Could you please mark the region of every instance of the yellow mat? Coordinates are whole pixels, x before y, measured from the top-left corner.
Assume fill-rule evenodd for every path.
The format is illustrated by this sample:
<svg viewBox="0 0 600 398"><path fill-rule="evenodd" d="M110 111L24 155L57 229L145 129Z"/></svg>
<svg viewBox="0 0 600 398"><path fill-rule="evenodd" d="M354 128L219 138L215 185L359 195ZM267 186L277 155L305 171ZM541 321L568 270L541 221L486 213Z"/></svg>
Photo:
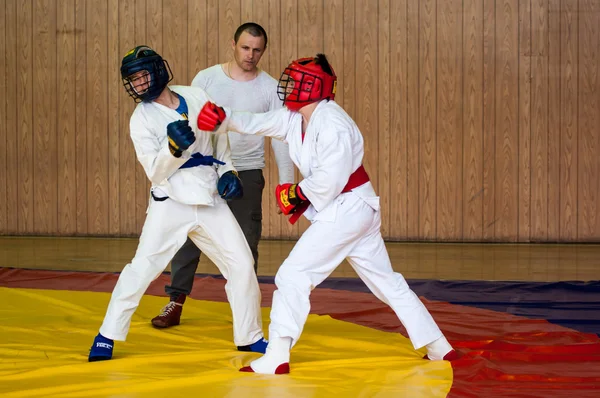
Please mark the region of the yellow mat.
<svg viewBox="0 0 600 398"><path fill-rule="evenodd" d="M237 352L232 342L231 316L228 304L188 299L185 306L181 325L167 330L153 329L149 321L166 302L165 298L145 296L133 319L127 342L116 342L113 361L87 363L89 348L102 320L110 295L105 293L0 288L0 396L5 397L271 397L276 398L328 397L446 397L452 382L452 370L449 363L421 360L423 353L415 352L407 339L398 334L383 332L322 316L310 315L302 337L291 354L291 375L273 376L241 373L237 370L261 354ZM263 309L263 321L267 331L268 309Z"/></svg>

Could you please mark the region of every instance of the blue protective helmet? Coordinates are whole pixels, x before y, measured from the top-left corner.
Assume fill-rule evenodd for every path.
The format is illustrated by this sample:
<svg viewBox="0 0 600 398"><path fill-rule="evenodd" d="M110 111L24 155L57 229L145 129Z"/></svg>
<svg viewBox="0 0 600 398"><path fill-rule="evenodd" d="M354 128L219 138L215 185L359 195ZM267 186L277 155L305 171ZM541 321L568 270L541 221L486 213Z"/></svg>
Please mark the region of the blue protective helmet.
<svg viewBox="0 0 600 398"><path fill-rule="evenodd" d="M121 74L124 86L131 97L137 102L145 101L150 102L157 98L172 79L172 73L168 64L163 58L148 46L138 46L131 50L124 56L121 66ZM132 83L132 77L135 74L137 79L141 76L148 76L148 85L141 90L135 88ZM148 72L145 74L137 74L143 71Z"/></svg>

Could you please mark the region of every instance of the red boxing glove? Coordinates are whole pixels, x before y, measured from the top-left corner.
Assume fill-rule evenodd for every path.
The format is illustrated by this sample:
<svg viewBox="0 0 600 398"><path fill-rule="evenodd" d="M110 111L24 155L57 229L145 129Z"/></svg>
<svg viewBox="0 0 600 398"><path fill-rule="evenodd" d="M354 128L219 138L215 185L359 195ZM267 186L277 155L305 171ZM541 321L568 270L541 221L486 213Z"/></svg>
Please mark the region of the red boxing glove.
<svg viewBox="0 0 600 398"><path fill-rule="evenodd" d="M221 124L226 118L226 114L223 108L209 101L204 105L199 114L197 120L197 127L201 130L208 131L212 131L216 130L217 126Z"/></svg>
<svg viewBox="0 0 600 398"><path fill-rule="evenodd" d="M301 188L296 184L285 183L277 185L276 190L276 197L277 203L283 214L287 215L294 212L298 205L308 201L307 197L303 194Z"/></svg>

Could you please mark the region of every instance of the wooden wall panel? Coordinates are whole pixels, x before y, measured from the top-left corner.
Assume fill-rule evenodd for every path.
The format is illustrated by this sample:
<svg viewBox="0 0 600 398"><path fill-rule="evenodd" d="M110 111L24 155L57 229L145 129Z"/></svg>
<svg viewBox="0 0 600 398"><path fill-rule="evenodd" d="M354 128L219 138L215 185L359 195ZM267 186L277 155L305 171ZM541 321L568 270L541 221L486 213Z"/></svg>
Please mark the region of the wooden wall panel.
<svg viewBox="0 0 600 398"><path fill-rule="evenodd" d="M390 183L388 191L390 196L389 212L387 218L390 222L388 235L394 231L403 236L408 236L407 222L408 178L408 158L407 154L408 142L408 125L407 102L409 82L408 75L408 58L407 54L408 40L408 1L390 1L389 12L395 18L390 18L389 69L389 107L390 115L389 126L390 164L388 169L390 173L389 179ZM384 208L381 214L385 214Z"/></svg>
<svg viewBox="0 0 600 398"><path fill-rule="evenodd" d="M33 99L33 150L34 176L33 181L34 201L33 205L34 233L39 234L49 234L57 229L57 157L56 116L57 112L56 103L57 94L56 89L56 38L56 13L57 9L55 0L36 1L33 14L33 85L35 92Z"/></svg>
<svg viewBox="0 0 600 398"><path fill-rule="evenodd" d="M207 42L206 38L208 33L207 28L207 0L188 1L188 35L187 39L188 45L188 54L189 82L186 84L191 84L191 81L195 76L197 72L209 66L207 62Z"/></svg>
<svg viewBox="0 0 600 398"><path fill-rule="evenodd" d="M578 88L578 5L578 0L563 0L561 4L561 58L560 85L561 89L560 98L561 102L560 167L560 239L566 241L575 241L577 237L577 172L576 167L578 162L577 157L578 122L577 118L578 112L577 92Z"/></svg>
<svg viewBox="0 0 600 398"><path fill-rule="evenodd" d="M88 99L85 112L87 143L86 149L87 171L88 232L93 235L103 235L108 231L108 150L107 123L108 114L107 105L108 93L107 86L109 73L107 64L108 46L108 28L106 24L108 11L107 2L88 2L86 8L86 49L85 53L87 66L86 86Z"/></svg>
<svg viewBox="0 0 600 398"><path fill-rule="evenodd" d="M345 0L331 0L327 2L327 7L323 7L323 50L330 62L334 67L338 80L338 85L335 99L339 104L343 103L343 99L344 93L340 84L343 76L344 56L344 35L345 31L344 20L344 12Z"/></svg>
<svg viewBox="0 0 600 398"><path fill-rule="evenodd" d="M548 236L548 191L549 147L548 143L549 111L549 9L547 0L533 0L531 11L531 55L532 59L531 66L531 222L530 239L534 241L544 241Z"/></svg>
<svg viewBox="0 0 600 398"><path fill-rule="evenodd" d="M182 77L183 63L177 60L185 61L185 58L181 58L179 53L169 46L173 44L180 46L180 43L175 44L177 39L181 40L181 31L168 25L173 24L180 25L182 17L181 12L175 4L171 2L165 3L161 0L145 0L145 9L146 21L138 22L136 26L136 35L144 35L143 43L158 51L167 61L173 74L173 79L172 84L185 84L185 77ZM142 42L136 42L135 45L140 45ZM171 37L177 34L177 38ZM137 29L142 30L137 33Z"/></svg>
<svg viewBox="0 0 600 398"><path fill-rule="evenodd" d="M268 25L264 22L269 22L264 20L259 22L259 19L256 17L260 17L260 14L255 14L253 9L255 4L254 0L240 0L240 21L252 21L258 23L266 29ZM261 3L262 2L257 1L256 3ZM266 17L268 20L268 12ZM260 5L256 4L256 5L260 7Z"/></svg>
<svg viewBox="0 0 600 398"><path fill-rule="evenodd" d="M18 73L17 82L17 126L18 130L17 149L18 162L17 175L18 195L17 199L18 207L18 234L34 233L34 156L33 151L34 147L33 120L33 52L33 6L31 0L19 0L17 4L17 69Z"/></svg>
<svg viewBox="0 0 600 398"><path fill-rule="evenodd" d="M76 135L79 130L76 125L76 97L74 79L76 75L76 64L75 41L76 35L81 34L76 30L74 9L72 4L58 1L57 6L57 72L56 122L57 126L57 194L58 206L57 210L58 224L57 230L67 235L76 234L77 207L76 155Z"/></svg>
<svg viewBox="0 0 600 398"><path fill-rule="evenodd" d="M343 13L343 26L344 30L343 37L343 57L342 70L337 69L338 83L338 91L342 91L342 98L337 101L353 119L356 114L356 66L356 45L355 0L344 0Z"/></svg>
<svg viewBox="0 0 600 398"><path fill-rule="evenodd" d="M483 148L482 152L483 166L482 197L483 195L482 208L482 230L481 241L492 241L496 239L495 233L496 213L495 201L496 193L496 161L495 157L496 149L496 73L502 73L496 67L496 13L495 0L483 0L483 100L482 104L483 112L483 126L482 130L483 140Z"/></svg>
<svg viewBox="0 0 600 398"><path fill-rule="evenodd" d="M220 22L219 15L219 6L220 0L207 0L207 9L205 38L207 46L207 67L224 61L219 59L219 34L218 36Z"/></svg>
<svg viewBox="0 0 600 398"><path fill-rule="evenodd" d="M495 77L496 89L496 125L495 160L496 164L495 191L495 238L501 240L516 241L518 228L518 161L519 139L518 100L519 96L518 75L518 49L518 0L502 0L496 2L496 73Z"/></svg>
<svg viewBox="0 0 600 398"><path fill-rule="evenodd" d="M531 16L531 1L519 1L518 6L519 25L518 30L518 127L518 161L517 220L516 241L529 241L530 237L531 223L531 112L531 45Z"/></svg>
<svg viewBox="0 0 600 398"><path fill-rule="evenodd" d="M390 83L390 50L391 46L390 25L390 0L379 0L378 4L377 19L378 32L377 41L377 70L376 74L378 94L374 104L378 110L377 129L379 138L376 157L378 173L378 184L376 189L381 198L381 212L387 216L382 218L382 234L388 236L390 232L390 216L391 203L396 204L396 200L391 196L393 181L397 181L398 175L392 177L390 171L392 160L390 149L391 140L390 123L390 92L393 87Z"/></svg>
<svg viewBox="0 0 600 398"><path fill-rule="evenodd" d="M87 114L86 110L87 96L87 61L86 50L87 46L86 21L86 7L88 2L84 0L75 0L75 7L74 11L75 17L75 73L74 77L75 93L75 123L76 129L75 154L75 177L77 190L76 201L76 235L88 235L92 233L88 226L88 188L87 179Z"/></svg>
<svg viewBox="0 0 600 398"><path fill-rule="evenodd" d="M121 187L119 183L121 170L120 165L120 148L121 144L119 132L120 130L120 121L119 117L120 109L120 100L123 89L119 69L124 52L119 47L119 0L108 0L108 14L107 18L108 24L107 75L108 97L107 101L108 123L107 129L108 149L108 209L109 213L108 222L108 234L113 235L119 234L121 225L120 196Z"/></svg>
<svg viewBox="0 0 600 398"><path fill-rule="evenodd" d="M122 85L121 75L119 71L120 94L118 119L120 124L118 129L120 166L119 179L120 189L119 200L120 235L132 235L141 233L141 229L137 229L136 218L136 175L138 164L129 133L129 120L135 104ZM135 2L120 2L119 3L119 53L121 58L118 65L113 66L117 70L125 54L137 44L135 40Z"/></svg>
<svg viewBox="0 0 600 398"><path fill-rule="evenodd" d="M232 59L231 39L236 28L240 25L241 15L240 0L220 0L218 4L218 10L219 14L218 23L218 60L216 63L231 59ZM210 35L215 33L209 32Z"/></svg>
<svg viewBox="0 0 600 398"><path fill-rule="evenodd" d="M379 178L379 165L378 158L381 154L379 144L380 133L378 123L378 97L379 97L377 80L378 76L378 59L377 54L378 42L378 2L369 0L355 0L355 22L356 26L355 83L356 106L354 119L361 131L369 133L369 140L365 140L365 151L363 162L373 185L377 190Z"/></svg>
<svg viewBox="0 0 600 398"><path fill-rule="evenodd" d="M482 189L483 173L483 160L481 155L483 148L483 62L483 2L479 0L468 0L463 3L462 38L463 42L462 57L462 76L463 80L462 89L462 170L461 177L463 190L462 201L462 240L479 240L483 236L482 221L482 213L483 193Z"/></svg>
<svg viewBox="0 0 600 398"><path fill-rule="evenodd" d="M7 45L7 33L6 31L7 21L6 17L7 7L0 6L0 26L5 27L4 31L0 30L0 55L3 59L0 62L0 92L5 93L4 97L6 98L7 88L7 60L9 56L9 51ZM0 148L0 225L7 225L7 189L8 185L7 160L7 148L3 144ZM6 99L0 102L0 142L6 143L9 139L7 129L8 120L7 111L7 102Z"/></svg>
<svg viewBox="0 0 600 398"><path fill-rule="evenodd" d="M596 236L600 233L598 211L600 170L599 166L600 150L599 142L600 136L600 101L598 87L599 80L598 71L600 40L600 2L589 0L579 2L579 23L578 27L579 47L579 77L578 102L579 106L577 118L579 122L578 137L578 163L577 167L578 175L577 211L578 221L578 240L589 240L588 236Z"/></svg>
<svg viewBox="0 0 600 398"><path fill-rule="evenodd" d="M420 181L419 177L420 167L419 147L420 143L419 137L420 131L420 98L419 94L420 80L420 58L419 53L420 45L420 23L419 0L407 0L407 28L406 32L407 52L406 114L407 124L407 137L405 150L400 153L407 158L407 188L406 211L406 238L410 240L417 240L421 237L420 230L421 219L420 214Z"/></svg>
<svg viewBox="0 0 600 398"><path fill-rule="evenodd" d="M6 110L5 119L6 133L5 150L6 156L5 161L6 191L6 223L1 224L3 233L10 234L19 233L18 229L19 209L18 191L19 187L18 178L19 161L18 150L18 138L19 130L17 108L18 76L17 68L18 52L17 41L18 33L17 0L6 0L5 5L5 55L5 80L6 88L3 102Z"/></svg>
<svg viewBox="0 0 600 398"><path fill-rule="evenodd" d="M437 176L436 189L436 240L460 240L463 235L463 214L462 210L463 178L463 167L462 162L464 145L463 138L463 124L462 113L463 85L462 57L456 56L463 51L462 35L463 21L463 0L448 0L438 3L436 18L438 28L436 44L437 74L436 106L437 110L437 121L436 125L437 139L435 154L435 172Z"/></svg>
<svg viewBox="0 0 600 398"><path fill-rule="evenodd" d="M549 69L548 88L548 100L549 104L548 115L548 182L553 182L548 184L548 206L547 241L560 241L561 237L560 216L560 173L561 97L561 38L562 34L561 13L561 0L548 0L549 35L548 46L548 65Z"/></svg>
<svg viewBox="0 0 600 398"><path fill-rule="evenodd" d="M419 146L418 150L419 184L419 236L427 241L436 239L437 222L436 215L437 199L436 195L437 189L436 159L437 143L436 129L437 121L436 93L437 89L437 74L436 41L437 37L436 14L437 2L433 0L420 0L419 5L419 111Z"/></svg>
<svg viewBox="0 0 600 398"><path fill-rule="evenodd" d="M260 66L277 79L290 60L324 51L339 76L336 99L356 121L364 135L366 148L364 163L381 198L383 235L392 240L487 241L600 241L599 197L600 193L598 47L600 43L600 0L262 0L138 0L127 2L112 0L39 0L6 0L0 8L0 54L5 55L0 66L0 85L6 97L0 106L0 138L6 143L0 150L0 234L138 236L145 218L150 184L135 155L127 124L135 104L123 89L118 67L125 52L138 44L154 46L170 63L177 84L188 84L200 69L231 60L231 39L238 24L251 20L260 23L269 32L269 46ZM276 213L271 195L279 179L273 154L269 148L266 154L263 237L295 239L310 225L305 219L293 226Z"/></svg>
<svg viewBox="0 0 600 398"><path fill-rule="evenodd" d="M174 77L171 84L180 85L190 85L193 76L188 76L189 64L187 49L189 45L187 41L188 37L187 33L188 29L188 19L184 12L187 8L187 0L178 0L176 1L162 2L162 7L157 7L157 15L162 15L161 28L156 30L161 32L162 46L155 46L162 49L160 54L167 59L171 59L174 61L170 64Z"/></svg>

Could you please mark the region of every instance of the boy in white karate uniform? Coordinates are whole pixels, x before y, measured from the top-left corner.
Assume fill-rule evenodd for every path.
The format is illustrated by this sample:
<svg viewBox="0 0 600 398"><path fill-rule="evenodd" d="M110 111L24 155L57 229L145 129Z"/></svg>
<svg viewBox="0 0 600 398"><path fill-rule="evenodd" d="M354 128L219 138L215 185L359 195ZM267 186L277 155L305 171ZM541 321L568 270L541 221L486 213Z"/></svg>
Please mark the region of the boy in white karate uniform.
<svg viewBox="0 0 600 398"><path fill-rule="evenodd" d="M266 342L263 337L260 307L261 295L253 265L254 261L249 247L240 227L225 201L243 195L243 188L232 163L227 135L218 136L190 125L188 119L195 120L201 109L211 98L200 88L181 86L167 86L172 77L168 63L148 46L137 46L126 54L122 61L121 72L124 86L138 104L130 119L130 132L137 157L152 184L149 207L135 256L124 268L113 291L103 323L90 351L89 362L112 359L114 340L124 341L128 333L132 316L150 283L162 273L173 256L189 237L217 266L227 281L225 289L232 310L234 342L241 351L265 352Z"/></svg>
<svg viewBox="0 0 600 398"><path fill-rule="evenodd" d="M282 184L276 188L277 201L284 214L291 214L290 222L294 222L303 213L312 223L300 238L276 274L269 333L269 342L265 355L240 371L270 374L289 373L290 350L298 341L310 310L309 296L312 290L330 275L345 258L375 295L392 308L406 329L415 349L426 347L430 360L454 360L457 355L423 304L409 287L401 274L394 272L380 231L381 225L379 199L362 164L364 153L363 138L356 124L334 100L336 85L335 73L322 53L313 58L305 58L294 61L285 69L279 81L278 92L286 108L261 114L233 112L208 102L199 114L198 127L205 130L229 131L270 136L288 143L291 157L304 178L299 184Z"/></svg>

